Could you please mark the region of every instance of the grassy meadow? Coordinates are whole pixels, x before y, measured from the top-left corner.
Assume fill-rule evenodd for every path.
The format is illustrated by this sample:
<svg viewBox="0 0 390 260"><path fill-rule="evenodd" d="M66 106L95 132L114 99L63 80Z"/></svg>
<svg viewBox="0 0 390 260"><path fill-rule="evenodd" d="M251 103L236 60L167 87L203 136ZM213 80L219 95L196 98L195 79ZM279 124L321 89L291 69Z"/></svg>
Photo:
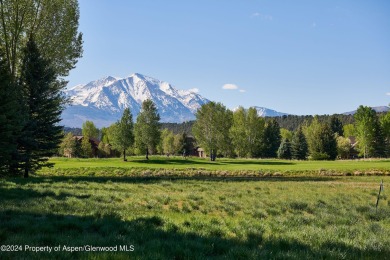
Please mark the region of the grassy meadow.
<svg viewBox="0 0 390 260"><path fill-rule="evenodd" d="M0 245L63 246L78 247L86 245L99 246L134 246L133 252L64 252L0 252L0 259L108 259L252 259L275 258L304 259L310 258L371 259L386 259L390 254L390 200L387 194L387 185L390 181L390 176L384 174L388 161L346 161L344 166L341 162L302 162L270 160L219 160L214 163L199 159L187 159L188 164L180 162L181 158L154 158L147 164L140 158L129 158L129 162L123 162L118 159L97 160L53 159L56 165L53 169L45 170L29 179L15 178L0 178ZM382 174L386 176L348 176L322 175L322 171L352 173L358 170L362 172ZM208 174L181 176L171 176L169 172L184 173L198 170ZM375 206L381 179L385 186L376 211ZM219 176L225 171L241 174L242 178L225 175ZM251 177L252 172L281 173ZM144 169L156 169L149 176ZM160 174L163 168L167 174Z"/></svg>
<svg viewBox="0 0 390 260"><path fill-rule="evenodd" d="M213 174L219 174L224 171L231 175L238 176L243 175L260 176L273 174L282 175L353 175L390 175L390 160L348 160L326 161L302 161L294 160L258 159L219 159L213 162L206 158L190 158L158 156L151 156L149 161L142 157L128 157L128 161L124 162L121 158L97 159L83 159L53 158L49 161L55 163L55 167L50 169L47 168L41 171L40 174L77 175L81 174L96 175L112 175L115 170L118 170L118 175L138 176L139 174L144 172L165 174L166 175L173 174L177 171L179 175L191 174L191 170L202 175L203 171L206 175Z"/></svg>

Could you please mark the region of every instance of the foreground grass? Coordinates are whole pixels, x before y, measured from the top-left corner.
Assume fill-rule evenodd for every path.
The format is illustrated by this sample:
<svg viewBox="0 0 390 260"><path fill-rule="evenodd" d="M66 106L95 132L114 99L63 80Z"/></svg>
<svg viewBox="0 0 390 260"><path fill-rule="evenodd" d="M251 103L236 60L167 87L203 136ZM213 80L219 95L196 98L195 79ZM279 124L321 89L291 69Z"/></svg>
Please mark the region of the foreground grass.
<svg viewBox="0 0 390 260"><path fill-rule="evenodd" d="M131 252L60 252L44 253L22 252L0 252L0 259L29 258L41 259L46 258L76 258L191 259L219 258L238 259L283 258L301 259L308 258L327 258L356 259L367 258L386 259L390 254L390 201L386 194L390 177L365 176L355 177L305 177L221 178L208 177L196 178L138 178L116 177L112 172L110 177L36 177L28 180L12 178L0 179L0 245L80 246L87 245L100 246L133 245L135 250ZM385 191L380 200L378 212L374 211L380 179L385 182Z"/></svg>

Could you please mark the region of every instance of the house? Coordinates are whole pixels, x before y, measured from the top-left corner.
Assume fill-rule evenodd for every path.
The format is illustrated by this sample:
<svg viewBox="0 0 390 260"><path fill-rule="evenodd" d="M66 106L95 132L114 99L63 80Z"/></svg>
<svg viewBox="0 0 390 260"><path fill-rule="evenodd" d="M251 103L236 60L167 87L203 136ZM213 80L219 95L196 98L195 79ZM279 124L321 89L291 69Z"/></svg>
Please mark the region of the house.
<svg viewBox="0 0 390 260"><path fill-rule="evenodd" d="M203 148L199 147L197 147L196 150L197 156L200 158L206 158L207 155L206 154L205 150Z"/></svg>
<svg viewBox="0 0 390 260"><path fill-rule="evenodd" d="M349 136L348 139L350 140L351 148L349 156L350 159L355 159L359 158L358 143L358 141L355 136Z"/></svg>
<svg viewBox="0 0 390 260"><path fill-rule="evenodd" d="M98 157L99 155L99 151L98 147L100 143L100 141L98 139L94 138L89 138L89 142L91 146L92 150L93 157ZM82 141L84 137L85 136L75 136L75 138L80 145L81 145Z"/></svg>

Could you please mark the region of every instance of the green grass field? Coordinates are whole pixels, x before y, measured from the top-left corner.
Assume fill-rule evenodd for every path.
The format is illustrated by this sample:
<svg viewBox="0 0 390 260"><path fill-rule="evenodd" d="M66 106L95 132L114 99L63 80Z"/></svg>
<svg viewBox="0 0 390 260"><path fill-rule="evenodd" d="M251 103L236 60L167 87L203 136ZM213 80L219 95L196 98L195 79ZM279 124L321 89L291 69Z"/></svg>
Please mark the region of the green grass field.
<svg viewBox="0 0 390 260"><path fill-rule="evenodd" d="M128 157L127 163L118 158L104 159L78 159L56 158L49 160L55 164L54 169L45 169L40 173L56 174L63 175L89 172L93 171L103 176L106 171L109 176L116 168L123 174L131 175L132 168L137 173L147 170L154 172L161 170L169 170L172 172L178 171L182 174L184 170L189 171L193 170L198 171L205 171L206 173L218 171L226 171L230 172L234 175L253 173L262 175L266 173L279 173L287 175L311 174L356 175L362 174L377 175L390 175L390 160L355 160L323 161L303 161L266 159L262 160L256 159L218 159L214 162L207 159L195 158L184 159L181 157L172 157L154 156L148 161L141 157Z"/></svg>
<svg viewBox="0 0 390 260"><path fill-rule="evenodd" d="M386 259L390 254L390 202L387 185L390 181L390 176L322 176L319 169L346 171L362 170L359 165L370 171L384 171L389 161L344 162L347 166L339 162L302 162L270 160L220 160L214 163L199 159L186 161L193 163L182 164L179 157L171 161L164 158L156 158L147 164L140 158L129 158L129 162L123 162L118 159L102 160L53 159L57 164L54 169L43 171L30 179L14 178L0 178L0 245L22 245L23 252L0 252L0 259L196 259L261 259L278 258L301 259L325 258L338 259ZM144 171L149 167L170 172L180 168L182 172L207 169L213 174L193 177L162 175L137 175L136 171ZM285 175L237 178L228 176L218 177L222 170L237 173L244 171L257 171L263 167L272 172L288 173ZM78 248L86 245L117 248L119 252L65 252L63 246ZM61 252L24 252L24 245L35 246L61 246ZM381 179L385 186L376 211L375 205ZM313 171L318 174L300 175L289 174L304 171ZM133 252L120 251L120 246L135 247ZM66 176L50 176L50 170L57 175Z"/></svg>

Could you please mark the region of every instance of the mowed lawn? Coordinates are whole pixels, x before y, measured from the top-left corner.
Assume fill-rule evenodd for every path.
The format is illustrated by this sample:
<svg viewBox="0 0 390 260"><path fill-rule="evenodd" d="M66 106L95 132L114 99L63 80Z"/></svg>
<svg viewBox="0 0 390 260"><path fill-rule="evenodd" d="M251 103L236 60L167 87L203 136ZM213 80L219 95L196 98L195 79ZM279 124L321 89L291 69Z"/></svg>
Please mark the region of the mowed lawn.
<svg viewBox="0 0 390 260"><path fill-rule="evenodd" d="M0 245L61 246L61 252L0 252L0 259L175 259L262 259L279 258L302 259L387 259L390 254L390 202L387 185L390 181L390 176L340 176L236 178L171 178L157 177L139 178L117 177L113 174L107 177L69 176L62 177L36 176L29 179L15 178L0 179ZM85 245L118 248L118 252L65 252L63 246L79 248ZM383 178L385 186L377 211L375 207L380 182ZM119 246L133 246L134 252L119 251ZM112 160L106 163L116 163Z"/></svg>
<svg viewBox="0 0 390 260"><path fill-rule="evenodd" d="M217 171L250 171L292 173L318 173L322 171L326 172L345 173L355 174L353 172L370 172L375 173L390 174L390 160L348 160L326 161L307 161L264 159L217 159L217 161L213 162L206 158L191 158L156 156L151 156L149 160L145 160L144 157L127 157L128 161L124 162L121 158L99 159L83 159L53 158L49 161L55 163L54 170L58 169L105 168L113 168L130 169L134 168L147 169L195 169ZM53 169L45 169L44 172L53 172Z"/></svg>

